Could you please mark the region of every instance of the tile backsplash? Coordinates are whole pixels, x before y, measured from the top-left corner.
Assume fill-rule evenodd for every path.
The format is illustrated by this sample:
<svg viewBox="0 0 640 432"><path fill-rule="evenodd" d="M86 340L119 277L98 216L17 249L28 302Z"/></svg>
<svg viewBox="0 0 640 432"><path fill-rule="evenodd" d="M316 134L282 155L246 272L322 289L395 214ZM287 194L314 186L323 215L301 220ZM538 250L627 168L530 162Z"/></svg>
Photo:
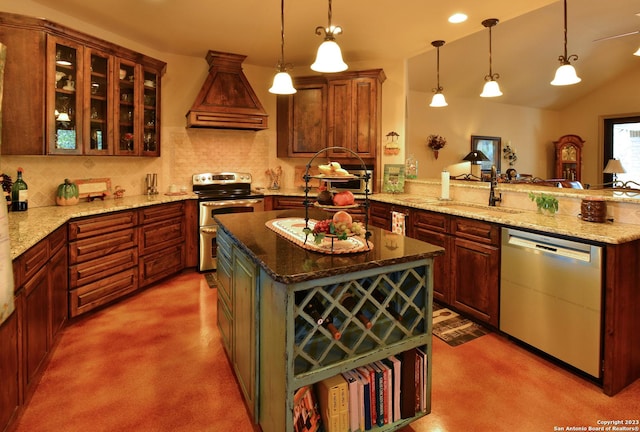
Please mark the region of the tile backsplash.
<svg viewBox="0 0 640 432"><path fill-rule="evenodd" d="M227 170L248 172L252 174L254 187L265 187L269 184L265 169L282 166L284 173L284 187L291 186L293 182L293 163L276 158L276 130L269 130L256 132L250 131L206 129L187 129L183 127L162 128L161 158L135 157L57 156L0 156L0 173L5 173L15 180L18 166L24 169L23 177L29 188L29 207L55 206L55 194L58 185L68 178L72 180L81 179L110 178L112 187L119 186L125 189L125 195L140 195L145 193L145 178L147 173L158 173L158 190L162 193L168 192L170 184L191 188L191 178L194 173Z"/></svg>

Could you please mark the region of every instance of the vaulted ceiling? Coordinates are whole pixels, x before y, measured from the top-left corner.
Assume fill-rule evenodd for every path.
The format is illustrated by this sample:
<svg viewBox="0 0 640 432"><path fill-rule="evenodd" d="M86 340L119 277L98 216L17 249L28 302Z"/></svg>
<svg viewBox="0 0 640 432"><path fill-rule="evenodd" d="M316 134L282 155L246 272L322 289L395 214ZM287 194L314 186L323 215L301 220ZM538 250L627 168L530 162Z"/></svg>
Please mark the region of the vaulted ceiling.
<svg viewBox="0 0 640 432"><path fill-rule="evenodd" d="M558 88L549 85L563 50L563 8L561 0L483 0L434 1L430 0L332 0L333 24L342 26L344 33L336 38L347 63L408 61L409 89L429 93L436 84L435 50L431 45L432 40L441 39L447 42L441 49L441 83L448 98L478 97L488 69L488 31L480 23L487 18L496 18L501 21L493 30L493 71L499 73L504 95L497 102L542 108L559 109L632 68L640 68L640 58L631 55L640 45L640 16L640 0L568 0L569 54L578 54L579 60L574 63L583 82L570 87ZM138 42L158 51L204 58L209 49L247 55L246 63L274 68L280 56L280 0L107 0L99 1L73 0L33 0L35 2ZM315 27L327 25L328 2L324 0L285 0L285 59L294 65L293 75L309 75L315 52L322 39L315 34ZM470 16L463 24L448 24L447 16L460 11ZM625 33L633 33L628 36L597 42L593 40Z"/></svg>

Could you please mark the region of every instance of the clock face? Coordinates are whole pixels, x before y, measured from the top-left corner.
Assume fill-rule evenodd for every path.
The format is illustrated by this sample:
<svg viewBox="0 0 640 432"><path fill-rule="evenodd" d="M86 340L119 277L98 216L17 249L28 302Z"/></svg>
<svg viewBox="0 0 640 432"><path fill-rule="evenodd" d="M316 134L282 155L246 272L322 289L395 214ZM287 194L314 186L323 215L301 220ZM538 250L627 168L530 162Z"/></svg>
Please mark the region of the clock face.
<svg viewBox="0 0 640 432"><path fill-rule="evenodd" d="M577 156L577 152L575 146L571 145L568 145L562 149L562 160L567 161L576 161Z"/></svg>

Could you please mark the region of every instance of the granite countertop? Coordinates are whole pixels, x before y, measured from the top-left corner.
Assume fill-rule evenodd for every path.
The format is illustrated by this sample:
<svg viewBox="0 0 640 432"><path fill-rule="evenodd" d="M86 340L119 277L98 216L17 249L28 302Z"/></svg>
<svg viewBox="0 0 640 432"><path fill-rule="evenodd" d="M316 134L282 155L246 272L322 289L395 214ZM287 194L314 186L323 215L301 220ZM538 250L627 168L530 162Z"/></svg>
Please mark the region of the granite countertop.
<svg viewBox="0 0 640 432"><path fill-rule="evenodd" d="M115 199L95 200L91 202L82 202L73 206L54 206L31 208L24 212L9 212L9 231L11 255L11 259L14 259L46 237L69 220L75 218L90 216L172 202L197 198L194 194L188 193L184 195L140 195Z"/></svg>
<svg viewBox="0 0 640 432"><path fill-rule="evenodd" d="M421 241L399 235L374 227L369 227L373 247L370 251L335 255L313 252L296 245L265 226L266 221L278 218L293 217L305 218L305 211L297 209L215 216L221 226L240 246L244 251L276 281L288 284L386 266L428 258L443 254L445 249ZM309 217L315 219L326 219L326 213L310 208Z"/></svg>
<svg viewBox="0 0 640 432"><path fill-rule="evenodd" d="M375 194L371 199L376 201L443 213L491 222L510 227L523 228L582 239L600 243L618 244L640 239L640 225L608 222L604 223L597 223L584 221L576 216L561 215L547 216L532 211L458 202L454 201L441 201L436 198L419 196L407 194Z"/></svg>

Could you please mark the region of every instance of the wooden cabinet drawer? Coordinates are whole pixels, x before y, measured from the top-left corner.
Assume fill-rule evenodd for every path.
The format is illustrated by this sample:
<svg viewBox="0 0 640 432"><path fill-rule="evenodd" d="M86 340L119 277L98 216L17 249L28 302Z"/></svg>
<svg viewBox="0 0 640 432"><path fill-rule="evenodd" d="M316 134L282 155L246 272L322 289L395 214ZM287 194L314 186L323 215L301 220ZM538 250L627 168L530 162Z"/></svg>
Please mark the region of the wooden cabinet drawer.
<svg viewBox="0 0 640 432"><path fill-rule="evenodd" d="M135 291L138 287L138 277L136 268L130 268L125 270L100 279L92 283L85 285L80 288L70 291L69 295L70 309L70 316L74 317L114 300L128 293Z"/></svg>
<svg viewBox="0 0 640 432"><path fill-rule="evenodd" d="M69 226L69 241L81 239L93 236L117 231L122 229L133 228L137 222L137 213L134 211L124 211L103 216L91 217L86 219L70 221Z"/></svg>
<svg viewBox="0 0 640 432"><path fill-rule="evenodd" d="M414 229L418 227L433 231L436 231L445 233L449 231L449 216L445 214L421 210L412 210L411 215Z"/></svg>
<svg viewBox="0 0 640 432"><path fill-rule="evenodd" d="M147 224L156 222L167 219L178 217L183 217L184 213L184 203L182 202L153 206L140 210L140 217L139 224Z"/></svg>
<svg viewBox="0 0 640 432"><path fill-rule="evenodd" d="M175 273L179 272L184 267L185 253L184 244L179 244L162 250L158 252L144 256L140 256L139 261L139 280L140 288Z"/></svg>
<svg viewBox="0 0 640 432"><path fill-rule="evenodd" d="M136 228L129 228L115 232L76 241L69 244L69 257L71 265L77 264L94 259L105 257L111 254L135 247L137 244Z"/></svg>
<svg viewBox="0 0 640 432"><path fill-rule="evenodd" d="M219 301L224 301L228 308L232 307L231 278L231 262L225 258L218 256L218 262L216 274L216 278L218 283L218 287Z"/></svg>
<svg viewBox="0 0 640 432"><path fill-rule="evenodd" d="M156 223L145 225L140 227L138 247L140 255L143 255L163 249L173 244L184 242L185 236L185 228L182 216L164 220Z"/></svg>
<svg viewBox="0 0 640 432"><path fill-rule="evenodd" d="M217 320L218 328L220 332L225 350L229 359L231 359L232 353L232 334L233 324L231 315L228 309L224 303L219 301L217 304Z"/></svg>
<svg viewBox="0 0 640 432"><path fill-rule="evenodd" d="M138 265L138 258L137 249L133 248L107 255L102 258L93 260L70 266L69 271L69 279L70 289L75 289L83 285L95 282L107 278L112 275L119 273L127 269Z"/></svg>
<svg viewBox="0 0 640 432"><path fill-rule="evenodd" d="M275 196L273 200L273 210L291 209L300 208L304 208L303 202L305 197L276 196Z"/></svg>
<svg viewBox="0 0 640 432"><path fill-rule="evenodd" d="M35 274L49 259L49 246L47 241L43 240L38 243L29 249L19 257L18 266L18 271L20 275L19 279L24 282L30 280Z"/></svg>
<svg viewBox="0 0 640 432"><path fill-rule="evenodd" d="M456 237L469 239L492 245L499 245L500 239L500 233L499 226L491 223L472 219L453 217L451 221L451 231Z"/></svg>
<svg viewBox="0 0 640 432"><path fill-rule="evenodd" d="M56 230L48 236L50 256L53 256L62 247L66 246L67 240L67 226L62 226Z"/></svg>

